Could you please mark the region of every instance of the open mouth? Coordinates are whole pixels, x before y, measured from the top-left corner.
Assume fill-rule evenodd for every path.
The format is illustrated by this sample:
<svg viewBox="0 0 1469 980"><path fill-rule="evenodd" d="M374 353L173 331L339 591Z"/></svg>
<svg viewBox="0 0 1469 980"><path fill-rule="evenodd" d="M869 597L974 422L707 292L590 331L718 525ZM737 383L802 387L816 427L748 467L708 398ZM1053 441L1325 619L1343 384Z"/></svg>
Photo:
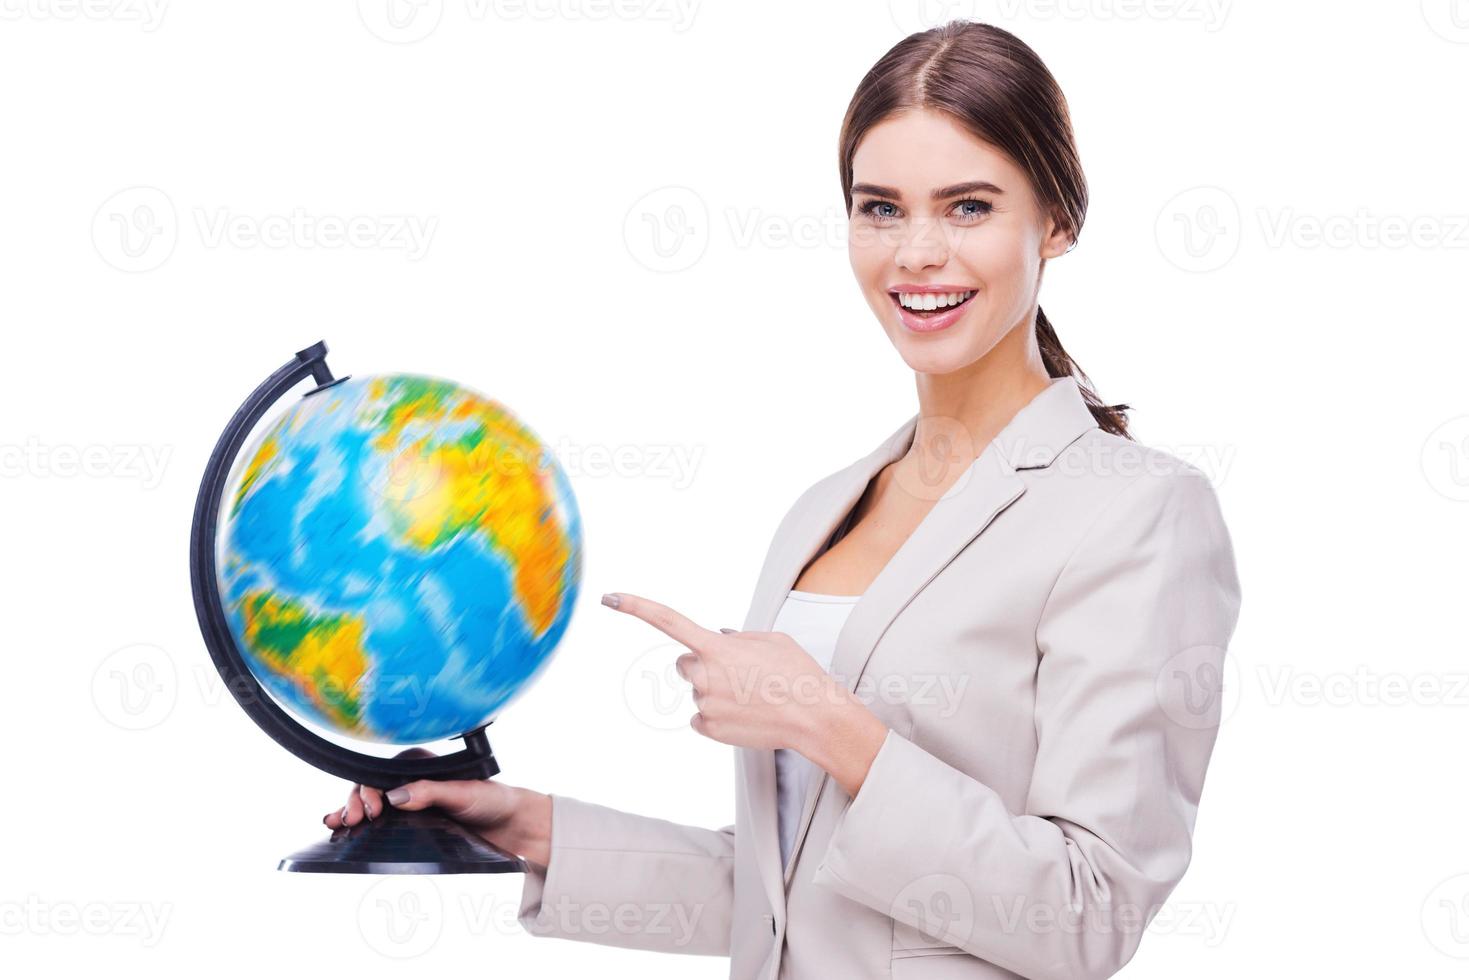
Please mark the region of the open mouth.
<svg viewBox="0 0 1469 980"><path fill-rule="evenodd" d="M977 290L943 293L924 292L920 293L894 292L890 294L896 304L917 317L928 318L952 311L964 305L976 294Z"/></svg>

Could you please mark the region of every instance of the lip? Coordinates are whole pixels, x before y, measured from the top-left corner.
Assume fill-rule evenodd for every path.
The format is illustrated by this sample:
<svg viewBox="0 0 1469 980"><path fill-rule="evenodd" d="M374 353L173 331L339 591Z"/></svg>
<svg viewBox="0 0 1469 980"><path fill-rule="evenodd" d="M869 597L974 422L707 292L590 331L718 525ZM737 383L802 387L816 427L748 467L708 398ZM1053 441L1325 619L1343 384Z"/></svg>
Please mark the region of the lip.
<svg viewBox="0 0 1469 980"><path fill-rule="evenodd" d="M979 290L973 287L944 284L919 285L915 284L898 284L889 288L889 294L901 321L906 328L915 333L934 333L947 328L960 319L966 311L969 303L978 295ZM975 294L969 299L946 312L930 317L918 317L900 304L898 293L961 293L970 291Z"/></svg>

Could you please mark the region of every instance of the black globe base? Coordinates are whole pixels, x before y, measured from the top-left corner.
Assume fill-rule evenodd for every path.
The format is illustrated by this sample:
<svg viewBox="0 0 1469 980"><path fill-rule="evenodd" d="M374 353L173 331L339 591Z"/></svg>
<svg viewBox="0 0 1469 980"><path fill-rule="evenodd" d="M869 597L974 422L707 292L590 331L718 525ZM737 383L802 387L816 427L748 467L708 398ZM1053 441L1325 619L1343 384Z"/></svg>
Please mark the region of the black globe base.
<svg viewBox="0 0 1469 980"><path fill-rule="evenodd" d="M529 868L524 860L500 850L433 807L422 811L407 811L388 807L377 818L334 831L329 839L296 852L281 860L278 871L375 874L525 873Z"/></svg>

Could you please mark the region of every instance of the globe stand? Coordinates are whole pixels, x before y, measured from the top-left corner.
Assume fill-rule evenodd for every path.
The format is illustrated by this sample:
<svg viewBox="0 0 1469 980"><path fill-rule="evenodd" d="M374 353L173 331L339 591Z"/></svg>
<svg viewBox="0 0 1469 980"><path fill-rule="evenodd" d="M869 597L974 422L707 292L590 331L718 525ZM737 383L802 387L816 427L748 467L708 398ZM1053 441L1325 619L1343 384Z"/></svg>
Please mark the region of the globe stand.
<svg viewBox="0 0 1469 980"><path fill-rule="evenodd" d="M280 861L279 871L387 874L431 874L525 872L528 868L522 859L505 853L433 808L422 811L408 811L387 807L379 817L334 832L327 841L303 848Z"/></svg>
<svg viewBox="0 0 1469 980"><path fill-rule="evenodd" d="M190 541L190 574L196 615L209 653L225 684L252 720L276 741L303 761L346 780L384 789L421 779L487 779L500 773L483 726L462 734L464 750L426 758L385 758L349 750L310 731L270 697L248 667L229 630L218 585L216 551L218 519L231 468L252 428L292 387L309 377L317 384L304 398L347 380L334 377L325 360L327 345L321 341L298 353L256 388L227 424L207 464L196 501ZM491 873L527 871L527 863L494 847L438 811L401 811L388 807L379 818L334 833L329 840L294 853L280 862L278 870L353 873Z"/></svg>

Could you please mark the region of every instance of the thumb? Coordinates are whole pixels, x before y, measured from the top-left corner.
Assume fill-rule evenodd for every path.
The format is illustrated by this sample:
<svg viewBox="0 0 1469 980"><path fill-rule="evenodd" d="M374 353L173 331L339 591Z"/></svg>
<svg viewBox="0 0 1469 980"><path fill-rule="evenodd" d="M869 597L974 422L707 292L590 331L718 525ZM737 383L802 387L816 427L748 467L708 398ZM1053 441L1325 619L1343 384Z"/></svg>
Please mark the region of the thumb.
<svg viewBox="0 0 1469 980"><path fill-rule="evenodd" d="M425 779L404 784L388 791L386 795L387 801L396 808L411 811L421 810L431 806L437 806L452 813L466 810L471 805L470 794L470 781L458 780L444 781Z"/></svg>

